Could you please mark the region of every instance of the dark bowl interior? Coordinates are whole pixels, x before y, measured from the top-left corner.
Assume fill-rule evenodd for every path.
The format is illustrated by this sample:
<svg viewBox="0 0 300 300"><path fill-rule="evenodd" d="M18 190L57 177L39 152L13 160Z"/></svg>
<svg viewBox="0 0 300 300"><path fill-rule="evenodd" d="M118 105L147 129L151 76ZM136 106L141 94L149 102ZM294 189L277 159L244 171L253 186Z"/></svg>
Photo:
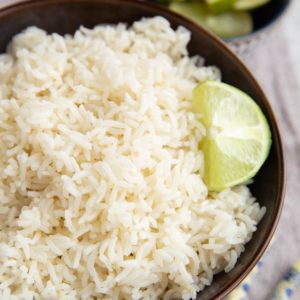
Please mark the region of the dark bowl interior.
<svg viewBox="0 0 300 300"><path fill-rule="evenodd" d="M216 276L212 284L199 294L198 300L220 299L232 290L249 272L254 266L266 248L276 227L282 206L284 187L284 164L281 140L274 116L267 100L257 83L242 63L215 37L188 21L154 4L148 4L142 1L128 0L33 0L0 10L0 53L4 52L9 41L14 35L29 26L36 25L50 32L56 32L61 34L72 33L81 25L91 27L100 23L114 23L123 22L130 23L143 17L148 17L159 15L166 17L171 23L173 27L184 24L192 33L192 39L189 45L190 55L200 54L206 59L206 63L218 66L222 71L224 81L243 90L255 99L266 115L271 127L273 141L270 156L250 187L260 204L267 207L267 212L252 240L246 245L246 249L239 260L235 268L229 273L221 273Z"/></svg>
<svg viewBox="0 0 300 300"><path fill-rule="evenodd" d="M288 6L290 2L290 0L272 0L267 4L257 9L253 10L251 14L252 14L254 22L254 32L262 29L274 23L282 14L286 9Z"/></svg>

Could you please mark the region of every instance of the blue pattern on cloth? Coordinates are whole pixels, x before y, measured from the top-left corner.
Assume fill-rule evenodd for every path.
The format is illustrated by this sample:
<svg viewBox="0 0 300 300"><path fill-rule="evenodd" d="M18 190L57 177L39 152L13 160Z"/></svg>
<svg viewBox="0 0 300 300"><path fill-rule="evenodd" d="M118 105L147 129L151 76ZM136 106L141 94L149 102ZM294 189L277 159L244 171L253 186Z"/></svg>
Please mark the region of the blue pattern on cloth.
<svg viewBox="0 0 300 300"><path fill-rule="evenodd" d="M282 281L280 281L276 289L273 297L272 300L290 300L295 290L300 284L300 260L294 264L294 265L283 277Z"/></svg>
<svg viewBox="0 0 300 300"><path fill-rule="evenodd" d="M245 283L243 284L242 285L243 289L247 292L249 292L250 288L249 284Z"/></svg>
<svg viewBox="0 0 300 300"><path fill-rule="evenodd" d="M289 288L287 288L286 291L287 296L290 297L293 295L293 290Z"/></svg>
<svg viewBox="0 0 300 300"><path fill-rule="evenodd" d="M287 273L283 277L276 288L275 292L271 300L290 300L295 290L300 284L300 260L295 263L293 267L289 269ZM256 274L261 268L263 266L263 262L264 261L260 260L252 271L244 280L226 299L229 300L244 300L248 299L248 294L251 287L251 284Z"/></svg>

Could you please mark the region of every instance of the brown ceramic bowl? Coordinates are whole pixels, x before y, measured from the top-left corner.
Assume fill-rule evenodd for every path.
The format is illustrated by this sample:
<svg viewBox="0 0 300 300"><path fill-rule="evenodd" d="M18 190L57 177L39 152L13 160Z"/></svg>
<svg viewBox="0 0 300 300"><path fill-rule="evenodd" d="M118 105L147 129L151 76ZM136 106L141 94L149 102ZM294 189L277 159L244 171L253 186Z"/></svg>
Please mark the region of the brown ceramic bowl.
<svg viewBox="0 0 300 300"><path fill-rule="evenodd" d="M244 65L221 41L206 31L183 18L157 5L135 0L26 0L22 3L0 9L0 53L4 52L8 43L13 36L28 26L38 26L50 32L56 32L61 34L72 33L81 25L89 27L102 23L114 23L123 22L130 23L143 17L148 17L160 15L168 19L174 27L182 24L192 32L192 39L189 45L189 50L191 55L199 54L205 58L207 64L218 66L222 71L224 81L241 89L253 97L265 113L271 127L273 142L270 155L251 186L251 191L257 198L260 204L267 207L267 212L252 239L246 246L246 250L241 256L235 268L230 272L216 275L211 285L198 295L198 299L204 300L213 299L221 299L236 287L255 265L266 249L269 243L278 222L283 203L284 185L284 163L281 139L275 118L269 103L258 84Z"/></svg>

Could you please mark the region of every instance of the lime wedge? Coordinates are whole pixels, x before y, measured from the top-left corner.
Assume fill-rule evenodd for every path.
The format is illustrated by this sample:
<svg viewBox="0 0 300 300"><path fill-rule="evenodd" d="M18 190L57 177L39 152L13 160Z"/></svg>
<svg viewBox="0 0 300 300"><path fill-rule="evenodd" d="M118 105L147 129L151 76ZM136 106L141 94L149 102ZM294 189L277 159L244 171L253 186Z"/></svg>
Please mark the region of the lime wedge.
<svg viewBox="0 0 300 300"><path fill-rule="evenodd" d="M215 15L211 15L207 16L206 21L206 28L211 31L215 33L219 36L223 38L230 38L245 35L250 33L253 29L253 23L252 18L250 14L246 12L237 12L231 11L233 12L228 12L223 14Z"/></svg>
<svg viewBox="0 0 300 300"><path fill-rule="evenodd" d="M202 121L207 131L206 136L201 144L201 148L204 154L205 160L205 167L204 180L210 191L219 191L245 182L253 177L258 171L268 156L271 144L271 133L266 118L257 104L248 95L234 87L223 83L212 81L206 81L195 88L193 92L193 107L194 111L201 114L203 118Z"/></svg>
<svg viewBox="0 0 300 300"><path fill-rule="evenodd" d="M264 5L269 2L271 1L269 0L237 0L234 5L233 4L234 9L239 10L249 10L257 8Z"/></svg>
<svg viewBox="0 0 300 300"><path fill-rule="evenodd" d="M237 0L205 0L206 3L212 13L217 14L223 13L232 10L233 6L236 1Z"/></svg>
<svg viewBox="0 0 300 300"><path fill-rule="evenodd" d="M249 13L240 11L240 12L234 11L216 15L212 14L209 9L205 4L200 1L192 0L192 1L181 3L173 3L168 7L172 10L192 20L199 25L204 27L208 30L214 33L223 38L229 38L244 35L250 33L253 29L253 24L251 16Z"/></svg>

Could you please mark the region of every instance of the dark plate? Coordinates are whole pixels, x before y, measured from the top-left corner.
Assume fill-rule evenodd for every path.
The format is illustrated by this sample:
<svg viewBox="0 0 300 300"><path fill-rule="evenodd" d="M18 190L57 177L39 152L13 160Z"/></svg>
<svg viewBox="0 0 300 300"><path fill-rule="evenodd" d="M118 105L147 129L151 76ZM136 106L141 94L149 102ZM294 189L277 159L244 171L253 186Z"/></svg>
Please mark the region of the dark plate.
<svg viewBox="0 0 300 300"><path fill-rule="evenodd" d="M277 25L286 11L292 1L293 0L271 0L270 2L260 7L250 11L253 21L253 31L247 34L230 38L224 38L223 40L229 45L232 50L242 58L247 58L249 55L254 53L259 45L263 45L267 41L269 37L271 32L276 29ZM147 0L156 3L164 3L160 0ZM166 6L168 4L161 4Z"/></svg>
<svg viewBox="0 0 300 300"><path fill-rule="evenodd" d="M168 19L174 28L181 24L192 32L192 39L189 45L190 55L199 54L206 58L206 63L216 65L222 70L223 80L243 90L255 99L264 112L271 126L273 142L269 157L250 188L257 198L260 204L267 207L267 213L259 225L258 229L253 238L246 246L246 250L242 255L234 269L229 273L221 273L215 277L212 284L199 294L198 299L204 300L211 299L220 299L229 293L251 270L264 252L270 241L278 222L283 203L284 185L284 163L282 145L277 124L269 103L261 89L251 74L236 56L219 40L201 28L161 7L153 4L149 4L143 1L129 0L40 0L30 1L0 10L0 52L4 52L8 43L13 36L28 26L38 26L50 32L56 32L61 34L72 33L81 25L91 27L100 23L112 23L125 22L130 23L143 17L148 17L160 15Z"/></svg>
<svg viewBox="0 0 300 300"><path fill-rule="evenodd" d="M279 19L286 10L291 1L292 0L272 0L267 4L263 6L252 11L251 14L253 18L254 24L254 33L256 33L261 30L265 29L270 26L274 24L275 22L279 20Z"/></svg>
<svg viewBox="0 0 300 300"><path fill-rule="evenodd" d="M272 25L277 21L279 20L279 19L286 10L289 5L291 1L292 0L271 0L270 2L262 6L251 11L250 12L253 19L253 24L254 28L252 33L234 38L232 38L224 39L229 41L232 40L237 39L251 35L263 30ZM158 3L164 3L160 0L149 0L147 1ZM163 4L166 5L168 4Z"/></svg>

